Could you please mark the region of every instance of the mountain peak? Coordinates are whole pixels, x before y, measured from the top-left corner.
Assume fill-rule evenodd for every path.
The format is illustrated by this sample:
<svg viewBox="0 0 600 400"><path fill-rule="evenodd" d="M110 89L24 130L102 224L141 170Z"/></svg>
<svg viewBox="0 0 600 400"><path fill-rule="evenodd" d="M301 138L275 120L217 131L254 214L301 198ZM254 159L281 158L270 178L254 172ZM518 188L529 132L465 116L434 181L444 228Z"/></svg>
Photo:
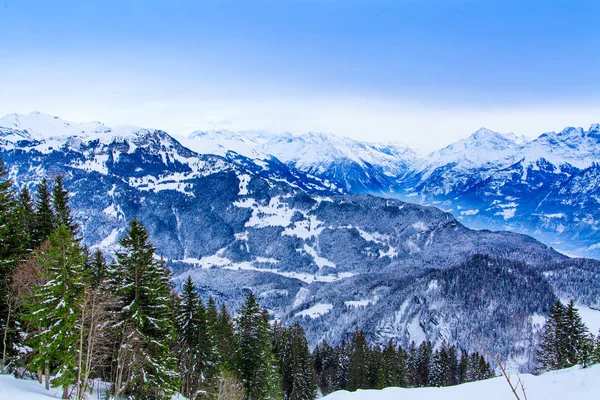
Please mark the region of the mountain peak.
<svg viewBox="0 0 600 400"><path fill-rule="evenodd" d="M97 134L111 132L111 129L99 122L92 122L79 124L67 121L55 116L36 111L27 114L9 114L0 119L0 127L23 131L27 132L34 137L38 139L57 137L73 136L93 133Z"/></svg>

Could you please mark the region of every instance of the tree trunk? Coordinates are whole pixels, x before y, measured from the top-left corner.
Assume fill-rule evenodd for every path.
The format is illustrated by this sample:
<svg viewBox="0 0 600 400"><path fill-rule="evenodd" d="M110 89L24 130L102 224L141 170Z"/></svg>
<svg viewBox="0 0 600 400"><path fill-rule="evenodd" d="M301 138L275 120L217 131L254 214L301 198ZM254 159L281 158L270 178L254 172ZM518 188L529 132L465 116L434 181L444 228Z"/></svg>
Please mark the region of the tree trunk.
<svg viewBox="0 0 600 400"><path fill-rule="evenodd" d="M50 377L49 366L49 362L47 359L45 362L45 384L46 390L50 390Z"/></svg>
<svg viewBox="0 0 600 400"><path fill-rule="evenodd" d="M63 386L63 390L62 399L69 399L69 387L67 386Z"/></svg>
<svg viewBox="0 0 600 400"><path fill-rule="evenodd" d="M4 374L7 363L6 356L7 358L7 340L12 310L10 299L8 302L8 312L5 329L4 328L3 341L2 367L0 373Z"/></svg>
<svg viewBox="0 0 600 400"><path fill-rule="evenodd" d="M40 385L43 383L43 374L42 370L38 368L37 373L37 378Z"/></svg>

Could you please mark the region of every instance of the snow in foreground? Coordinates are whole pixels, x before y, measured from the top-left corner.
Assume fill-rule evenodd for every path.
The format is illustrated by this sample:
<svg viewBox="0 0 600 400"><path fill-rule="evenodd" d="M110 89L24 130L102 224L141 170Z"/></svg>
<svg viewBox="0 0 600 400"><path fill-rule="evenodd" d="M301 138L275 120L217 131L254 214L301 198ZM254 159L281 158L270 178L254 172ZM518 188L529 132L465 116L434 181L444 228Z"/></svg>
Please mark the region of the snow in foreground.
<svg viewBox="0 0 600 400"><path fill-rule="evenodd" d="M439 388L418 388L414 389L388 388L381 390L360 390L355 392L339 391L326 396L321 400L437 400L441 399L448 400L514 400L515 398L503 377L499 377L489 380L469 383L451 387ZM528 400L564 400L568 399L587 400L596 400L600 398L600 364L584 369L575 367L563 370L550 372L536 377L528 374L520 375L525 384Z"/></svg>
<svg viewBox="0 0 600 400"><path fill-rule="evenodd" d="M31 380L17 379L10 375L0 375L0 400L40 400L61 398L62 393L62 389L58 388L52 388L48 391L45 390L44 386L39 384L36 380ZM98 390L95 388L92 394L88 395L88 399L104 399L104 388ZM172 400L181 400L185 398L180 396L175 396Z"/></svg>

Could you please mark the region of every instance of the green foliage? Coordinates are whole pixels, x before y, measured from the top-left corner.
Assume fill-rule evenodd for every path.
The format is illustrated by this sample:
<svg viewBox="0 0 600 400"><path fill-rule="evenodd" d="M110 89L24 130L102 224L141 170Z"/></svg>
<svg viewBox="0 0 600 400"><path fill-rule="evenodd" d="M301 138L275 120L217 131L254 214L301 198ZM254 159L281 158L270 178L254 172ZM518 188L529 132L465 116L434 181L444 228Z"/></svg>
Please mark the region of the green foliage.
<svg viewBox="0 0 600 400"><path fill-rule="evenodd" d="M52 380L52 385L66 387L75 383L77 378L77 358L80 341L80 331L82 320L82 310L85 285L84 280L84 270L85 256L77 241L68 227L61 224L58 229L49 237L49 245L45 251L39 253L38 258L39 263L44 267L43 277L46 283L34 288L34 295L29 298L26 305L28 312L25 317L37 327L37 331L29 340L29 345L36 350L30 365L35 369L43 369L48 363L56 366L55 372L57 377Z"/></svg>
<svg viewBox="0 0 600 400"><path fill-rule="evenodd" d="M170 280L170 272L162 262L157 262L154 258L155 248L151 245L146 229L135 219L130 222L128 234L119 242L124 251L117 252L117 262L112 272L112 293L116 295L118 302L115 312L116 326L120 331L121 339L125 349L130 352L127 363L128 373L123 381L124 393L139 399L167 399L177 390L178 380L176 369L177 362L170 346L175 341L175 331L171 317L172 313L170 298L171 287Z"/></svg>
<svg viewBox="0 0 600 400"><path fill-rule="evenodd" d="M572 299L566 307L558 299L553 305L542 331L541 342L536 354L536 361L538 365L538 371L543 371L554 370L569 367L579 363L586 365L593 360L593 346L589 342L588 332L586 326L582 321Z"/></svg>
<svg viewBox="0 0 600 400"><path fill-rule="evenodd" d="M246 400L255 400L278 399L282 398L281 379L278 372L277 362L273 350L273 346L268 317L268 313L260 307L254 295L250 292L246 299L246 303L239 309L239 318L237 322L235 360L236 370L244 388Z"/></svg>

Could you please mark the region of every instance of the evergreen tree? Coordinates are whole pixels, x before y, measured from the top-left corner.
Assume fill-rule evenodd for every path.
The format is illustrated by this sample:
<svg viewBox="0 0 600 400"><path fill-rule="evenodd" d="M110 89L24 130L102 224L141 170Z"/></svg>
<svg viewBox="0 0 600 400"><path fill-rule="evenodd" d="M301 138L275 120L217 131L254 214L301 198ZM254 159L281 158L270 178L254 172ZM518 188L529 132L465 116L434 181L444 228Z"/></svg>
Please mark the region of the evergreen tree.
<svg viewBox="0 0 600 400"><path fill-rule="evenodd" d="M367 344L366 337L363 331L355 327L350 345L349 360L348 390L353 391L359 389L364 389L368 388L368 366L369 348Z"/></svg>
<svg viewBox="0 0 600 400"><path fill-rule="evenodd" d="M192 397L199 389L202 382L201 368L200 329L204 312L201 306L200 298L190 276L189 275L182 287L181 298L177 316L177 325L179 336L179 371L181 378L181 393L187 397Z"/></svg>
<svg viewBox="0 0 600 400"><path fill-rule="evenodd" d="M217 352L220 356L220 369L227 371L232 371L234 362L235 346L235 335L234 324L225 304L222 302L218 317L218 322L215 329L215 342L217 346Z"/></svg>
<svg viewBox="0 0 600 400"><path fill-rule="evenodd" d="M52 211L51 204L51 197L46 178L44 178L37 187L35 207L35 216L34 229L32 233L32 240L34 247L37 247L47 239L55 228L55 218Z"/></svg>
<svg viewBox="0 0 600 400"><path fill-rule="evenodd" d="M82 308L85 285L84 280L84 270L85 256L77 241L68 227L61 225L49 238L50 244L46 251L40 254L39 259L40 264L45 268L44 277L47 283L34 289L34 294L27 302L28 313L27 318L39 327L39 332L30 339L29 343L35 352L32 362L32 367L39 370L43 368L47 370L50 365L55 365L57 377L52 380L52 386L63 386L63 398L68 398L68 388L77 382L78 372L78 355L80 340L82 318Z"/></svg>
<svg viewBox="0 0 600 400"><path fill-rule="evenodd" d="M347 390L349 386L350 366L350 353L351 349L348 343L345 339L342 339L340 346L338 346L335 352L335 359L337 363L335 376L334 383L334 390Z"/></svg>
<svg viewBox="0 0 600 400"><path fill-rule="evenodd" d="M300 325L297 323L288 329L280 324L275 324L273 328L274 334L275 349L279 360L279 369L282 380L283 398L291 400L314 400L316 396L316 391L317 387L315 374L312 357L309 350L304 331Z"/></svg>
<svg viewBox="0 0 600 400"><path fill-rule="evenodd" d="M378 386L381 388L393 386L405 386L406 384L402 384L400 355L397 352L391 338L383 351L382 358L382 365L380 370Z"/></svg>
<svg viewBox="0 0 600 400"><path fill-rule="evenodd" d="M572 366L583 361L582 359L588 331L579 314L577 309L575 308L574 301L570 300L563 315L563 320L564 350L566 361L566 366Z"/></svg>
<svg viewBox="0 0 600 400"><path fill-rule="evenodd" d="M467 352L463 350L461 353L461 356L460 361L458 367L458 383L460 384L464 383L469 382L468 378L469 362L469 356Z"/></svg>
<svg viewBox="0 0 600 400"><path fill-rule="evenodd" d="M428 342L422 342L419 347L417 353L416 367L417 373L417 386L427 386L429 379L431 359L433 351L431 342L427 341Z"/></svg>
<svg viewBox="0 0 600 400"><path fill-rule="evenodd" d="M320 344L316 346L314 353L315 370L317 374L318 386L322 393L326 395L334 391L337 372L337 366L338 364L335 349L330 346L324 339Z"/></svg>
<svg viewBox="0 0 600 400"><path fill-rule="evenodd" d="M87 264L87 273L90 286L94 289L98 289L105 280L107 276L107 269L108 269L105 257L99 249L97 249L89 259Z"/></svg>
<svg viewBox="0 0 600 400"><path fill-rule="evenodd" d="M408 351L407 365L408 373L408 381L409 387L414 387L418 386L418 380L419 382L418 373L418 366L417 362L418 358L418 353L415 341L411 341Z"/></svg>
<svg viewBox="0 0 600 400"><path fill-rule="evenodd" d="M111 286L118 299L116 310L117 326L121 343L117 357L115 395L129 395L139 399L169 399L177 388L176 360L170 347L176 337L172 319L170 274L164 263L154 260L155 249L149 241L146 229L135 219L130 222L127 235L119 242L124 251L116 253L118 262L114 267Z"/></svg>
<svg viewBox="0 0 600 400"><path fill-rule="evenodd" d="M429 377L428 386L437 387L444 386L445 378L443 362L441 354L439 350L435 350L432 356L429 371Z"/></svg>
<svg viewBox="0 0 600 400"><path fill-rule="evenodd" d="M558 299L551 308L550 315L547 319L542 331L541 343L539 348L536 353L536 362L538 365L538 370L545 371L558 369L564 367L566 362L564 347L564 330L563 326L564 316L564 306Z"/></svg>
<svg viewBox="0 0 600 400"><path fill-rule="evenodd" d="M446 377L446 386L451 386L459 384L459 367L457 353L455 346L451 346L448 350L447 374Z"/></svg>
<svg viewBox="0 0 600 400"><path fill-rule="evenodd" d="M54 218L54 226L63 225L69 227L73 234L76 234L78 226L74 221L69 204L68 205L69 199L68 191L64 188L62 176L58 175L55 179L52 190L52 203Z"/></svg>
<svg viewBox="0 0 600 400"><path fill-rule="evenodd" d="M33 235L35 228L35 217L34 202L27 187L23 187L19 194L17 201L17 212L21 214L19 218L22 222L22 230L26 238L26 251L29 253L34 250Z"/></svg>
<svg viewBox="0 0 600 400"><path fill-rule="evenodd" d="M4 166L3 162L0 158L0 324L2 339L0 343L0 349L1 367L3 372L9 357L15 355L13 344L19 341L17 316L13 294L11 293L12 275L18 264L23 261L29 250L29 234L27 226L27 215L17 200L12 183L8 177L8 171Z"/></svg>
<svg viewBox="0 0 600 400"><path fill-rule="evenodd" d="M261 309L255 296L250 292L247 297L244 305L240 308L236 334L236 369L245 391L246 400L254 400L277 399L281 398L281 381L277 371L278 369L273 350L273 346L267 313Z"/></svg>

